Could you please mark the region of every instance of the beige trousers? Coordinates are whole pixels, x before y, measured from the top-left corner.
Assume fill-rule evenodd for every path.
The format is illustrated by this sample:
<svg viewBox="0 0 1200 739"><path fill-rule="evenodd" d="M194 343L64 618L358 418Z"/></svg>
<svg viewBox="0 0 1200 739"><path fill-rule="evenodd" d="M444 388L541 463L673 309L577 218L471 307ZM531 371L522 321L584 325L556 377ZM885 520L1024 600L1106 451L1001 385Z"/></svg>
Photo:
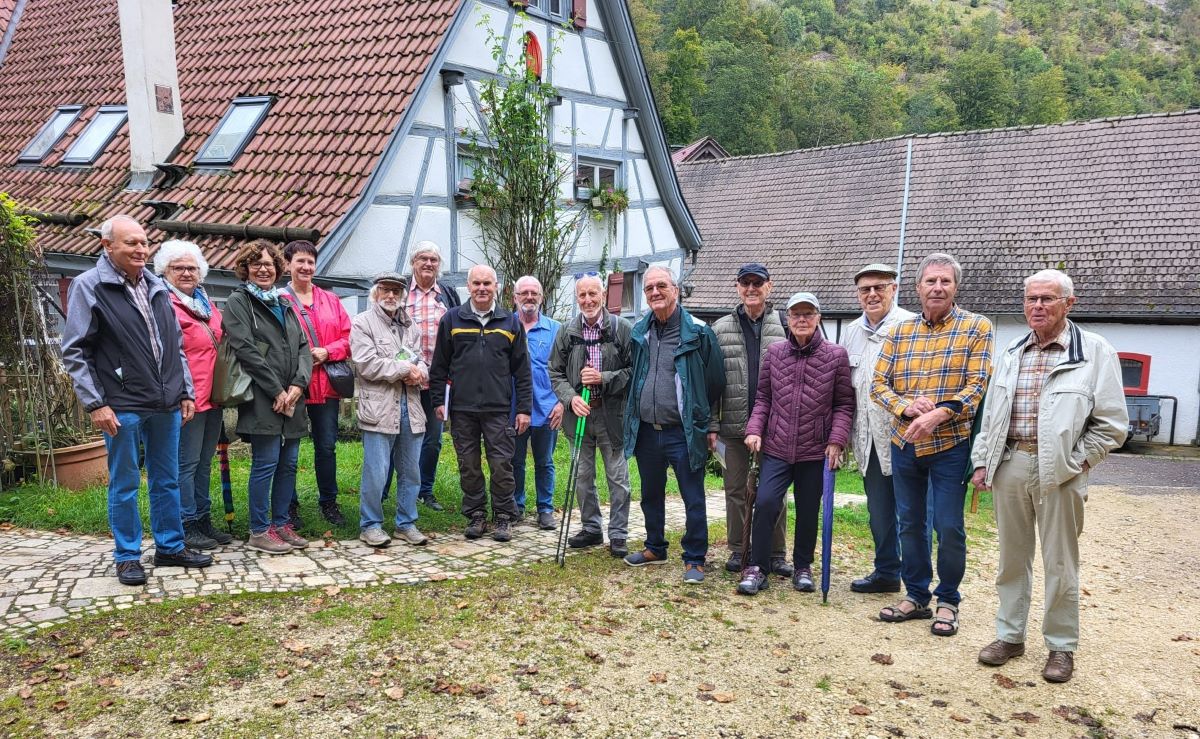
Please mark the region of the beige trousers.
<svg viewBox="0 0 1200 739"><path fill-rule="evenodd" d="M993 480L993 496L999 543L999 564L996 582L999 598L999 607L996 618L997 638L1008 643L1024 643L1032 591L1035 546L1040 541L1045 584L1043 634L1047 648L1054 651L1075 652L1078 646L1079 628L1079 556L1078 539L1083 530L1084 508L1087 492L1087 474L1081 474L1041 496L1038 480L1038 464L1035 456L1024 452L1006 451Z"/></svg>
<svg viewBox="0 0 1200 739"><path fill-rule="evenodd" d="M731 552L741 553L743 544L743 528L749 513L747 509L747 479L750 463L750 453L745 445L743 437L729 437L721 436L726 446L726 467L723 478L726 499L727 543ZM786 543L787 507L785 502L774 530L772 540L771 558L786 558Z"/></svg>

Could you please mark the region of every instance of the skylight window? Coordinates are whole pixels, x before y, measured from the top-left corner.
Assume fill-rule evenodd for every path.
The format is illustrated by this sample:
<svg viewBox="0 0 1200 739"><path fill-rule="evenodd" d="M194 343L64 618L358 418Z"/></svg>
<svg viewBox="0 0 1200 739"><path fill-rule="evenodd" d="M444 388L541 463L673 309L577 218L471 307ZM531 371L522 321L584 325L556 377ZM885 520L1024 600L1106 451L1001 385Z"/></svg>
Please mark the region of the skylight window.
<svg viewBox="0 0 1200 739"><path fill-rule="evenodd" d="M24 163L39 163L45 157L79 116L82 106L72 105L70 106L59 106L48 122L43 126L19 156L18 161Z"/></svg>
<svg viewBox="0 0 1200 739"><path fill-rule="evenodd" d="M273 98L265 97L235 98L216 130L201 149L195 160L196 165L229 165L239 156L265 117Z"/></svg>
<svg viewBox="0 0 1200 739"><path fill-rule="evenodd" d="M102 106L83 132L72 144L62 160L62 164L79 165L88 165L93 164L126 120L127 114L125 106Z"/></svg>

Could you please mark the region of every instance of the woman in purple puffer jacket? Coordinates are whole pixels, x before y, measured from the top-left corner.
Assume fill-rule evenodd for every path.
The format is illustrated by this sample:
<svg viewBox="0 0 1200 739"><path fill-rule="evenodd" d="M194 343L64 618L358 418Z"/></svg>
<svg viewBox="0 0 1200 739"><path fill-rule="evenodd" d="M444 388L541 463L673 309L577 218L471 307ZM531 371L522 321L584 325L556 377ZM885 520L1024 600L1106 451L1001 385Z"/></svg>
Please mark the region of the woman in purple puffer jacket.
<svg viewBox="0 0 1200 739"><path fill-rule="evenodd" d="M813 592L812 568L825 464L836 470L850 434L856 404L848 356L845 348L824 339L819 330L821 315L817 296L802 292L791 296L787 305L788 341L773 344L764 355L755 401L746 430L745 443L752 453L762 451L758 492L754 506L750 558L737 592L751 596L766 588L774 525L785 503L788 486L793 486L796 510L793 558L795 570L792 581L795 590Z"/></svg>

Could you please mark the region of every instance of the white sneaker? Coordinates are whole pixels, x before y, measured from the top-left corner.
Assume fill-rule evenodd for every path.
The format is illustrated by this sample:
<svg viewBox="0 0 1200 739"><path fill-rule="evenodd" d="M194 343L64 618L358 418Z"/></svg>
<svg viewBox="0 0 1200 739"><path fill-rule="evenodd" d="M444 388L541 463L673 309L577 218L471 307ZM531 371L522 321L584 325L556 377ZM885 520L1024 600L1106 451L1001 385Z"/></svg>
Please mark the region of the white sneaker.
<svg viewBox="0 0 1200 739"><path fill-rule="evenodd" d="M390 537L378 526L374 526L360 532L359 539L370 546L378 548L387 547L390 543Z"/></svg>
<svg viewBox="0 0 1200 739"><path fill-rule="evenodd" d="M405 542L414 546L423 546L427 544L428 538L414 526L401 530L397 530L394 534L394 538Z"/></svg>

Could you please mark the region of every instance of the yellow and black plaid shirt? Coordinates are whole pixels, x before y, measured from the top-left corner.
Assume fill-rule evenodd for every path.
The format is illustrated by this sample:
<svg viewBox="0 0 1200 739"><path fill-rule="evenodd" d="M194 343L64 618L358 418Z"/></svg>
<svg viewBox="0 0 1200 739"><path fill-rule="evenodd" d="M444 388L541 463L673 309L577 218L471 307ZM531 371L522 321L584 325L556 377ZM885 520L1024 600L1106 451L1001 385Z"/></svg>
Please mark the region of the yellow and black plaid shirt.
<svg viewBox="0 0 1200 739"><path fill-rule="evenodd" d="M902 414L915 398L924 396L953 413L949 420L939 425L929 437L915 443L917 457L947 450L969 438L973 419L986 389L991 370L991 355L993 344L993 327L987 318L961 309L956 304L943 320L931 325L922 315L898 323L885 340L875 367L871 396L893 416L891 442L903 448L905 442L903 436L911 420Z"/></svg>

